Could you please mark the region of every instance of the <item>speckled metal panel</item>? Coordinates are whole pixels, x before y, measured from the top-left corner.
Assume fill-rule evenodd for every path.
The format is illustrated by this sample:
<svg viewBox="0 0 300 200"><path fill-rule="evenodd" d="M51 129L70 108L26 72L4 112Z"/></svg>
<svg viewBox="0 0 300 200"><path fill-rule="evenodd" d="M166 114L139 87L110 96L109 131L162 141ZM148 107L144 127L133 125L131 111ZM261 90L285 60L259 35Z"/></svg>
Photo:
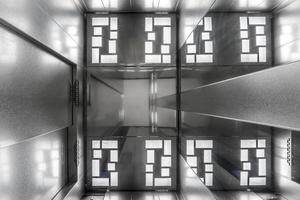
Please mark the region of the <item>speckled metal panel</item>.
<svg viewBox="0 0 300 200"><path fill-rule="evenodd" d="M0 63L1 67L0 80L0 97L1 101L0 118L0 146L5 146L20 142L26 139L69 126L71 123L72 115L70 96L70 84L72 80L72 70L70 66L38 48L32 44L24 40L0 26L0 39L1 43L0 50Z"/></svg>
<svg viewBox="0 0 300 200"><path fill-rule="evenodd" d="M299 63L294 63L285 65L238 77L224 81L190 90L182 93L182 111L195 112L204 115L230 119L265 125L300 130L299 121L300 116L299 113L300 105L298 100L300 97L298 90L300 83L298 75L300 72ZM172 95L167 97L160 99L159 105L175 109L176 105Z"/></svg>

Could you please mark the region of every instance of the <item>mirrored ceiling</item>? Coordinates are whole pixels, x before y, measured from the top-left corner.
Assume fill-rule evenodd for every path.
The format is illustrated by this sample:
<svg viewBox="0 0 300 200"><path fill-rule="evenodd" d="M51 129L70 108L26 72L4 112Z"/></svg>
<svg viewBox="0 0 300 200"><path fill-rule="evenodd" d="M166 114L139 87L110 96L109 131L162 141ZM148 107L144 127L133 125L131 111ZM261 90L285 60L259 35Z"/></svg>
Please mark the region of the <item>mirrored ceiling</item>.
<svg viewBox="0 0 300 200"><path fill-rule="evenodd" d="M203 0L81 0L85 6L88 12L175 12L180 10L180 7L186 3L192 2L196 3ZM215 1L210 11L221 12L232 12L255 11L273 11L281 8L285 6L295 0L215 0Z"/></svg>
<svg viewBox="0 0 300 200"><path fill-rule="evenodd" d="M82 0L86 7L89 12L175 12L179 3L182 0Z"/></svg>

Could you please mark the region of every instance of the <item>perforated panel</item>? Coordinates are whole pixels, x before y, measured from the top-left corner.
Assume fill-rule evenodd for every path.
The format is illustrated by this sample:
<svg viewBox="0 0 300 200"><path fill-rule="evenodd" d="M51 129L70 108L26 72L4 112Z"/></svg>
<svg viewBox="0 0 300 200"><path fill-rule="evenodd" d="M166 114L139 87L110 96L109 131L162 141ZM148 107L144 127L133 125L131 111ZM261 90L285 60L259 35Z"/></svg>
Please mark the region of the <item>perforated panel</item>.
<svg viewBox="0 0 300 200"><path fill-rule="evenodd" d="M106 191L107 189L118 190L148 190L159 189L176 190L176 176L177 163L176 156L176 137L157 137L153 138L145 137L128 137L118 136L116 137L92 137L88 139L87 152L87 185L90 190L101 191ZM133 131L148 131L146 128L129 128L128 135Z"/></svg>
<svg viewBox="0 0 300 200"><path fill-rule="evenodd" d="M195 29L190 35L186 41L186 45L183 47L187 49L186 50L185 63L193 64L194 63L213 63L214 61L214 44L212 40L213 22L213 20L211 16L205 16L199 23L196 27ZM189 30L193 28L193 24L189 25L188 23L185 27L185 31L189 33Z"/></svg>
<svg viewBox="0 0 300 200"><path fill-rule="evenodd" d="M267 174L266 169L267 171L266 144L266 139L242 139L240 142L240 149L241 147L240 153L241 159L242 169L240 173L240 185L243 186L266 186L267 184ZM254 158L249 153L250 151L255 155ZM257 172L255 175L255 171Z"/></svg>
<svg viewBox="0 0 300 200"><path fill-rule="evenodd" d="M187 140L186 141L186 161L195 173L199 176L203 183L207 186L213 186L213 163L212 158L213 144L213 140L194 139L189 139Z"/></svg>
<svg viewBox="0 0 300 200"><path fill-rule="evenodd" d="M176 17L172 14L92 14L87 16L87 58L89 66L122 66L126 65L151 66L176 66Z"/></svg>

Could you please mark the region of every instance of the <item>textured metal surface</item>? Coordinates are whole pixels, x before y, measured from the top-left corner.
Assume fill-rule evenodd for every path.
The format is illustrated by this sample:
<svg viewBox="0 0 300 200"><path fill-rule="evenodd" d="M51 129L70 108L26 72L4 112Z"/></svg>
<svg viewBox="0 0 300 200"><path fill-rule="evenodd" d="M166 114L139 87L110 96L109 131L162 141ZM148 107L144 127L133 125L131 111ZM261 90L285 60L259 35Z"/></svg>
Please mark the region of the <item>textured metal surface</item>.
<svg viewBox="0 0 300 200"><path fill-rule="evenodd" d="M283 127L291 129L300 129L299 123L298 123L300 116L297 111L300 106L298 101L299 95L298 89L300 85L298 77L299 69L298 63L295 63L286 65L254 73L239 77L187 91L182 93L182 111L195 112L204 115L231 119L253 123L278 127ZM160 99L159 106L167 107L175 109L175 103L172 96Z"/></svg>
<svg viewBox="0 0 300 200"><path fill-rule="evenodd" d="M300 13L298 12L300 8L300 1L296 0L284 8L278 11L274 16L274 54L275 52L274 61L276 65L278 65L298 61L300 60L300 27L299 23L300 17Z"/></svg>
<svg viewBox="0 0 300 200"><path fill-rule="evenodd" d="M206 200L214 200L216 199L211 192L203 183L199 178L188 165L181 155L179 157L179 162L180 172L179 170L180 178L180 189L181 199L188 200L193 200L197 199Z"/></svg>
<svg viewBox="0 0 300 200"><path fill-rule="evenodd" d="M183 2L182 0L179 9L180 16L179 23L179 47L182 47L185 42L193 30L203 17L204 17L216 0L205 0L201 1L189 0L184 0Z"/></svg>
<svg viewBox="0 0 300 200"><path fill-rule="evenodd" d="M59 1L35 0L34 1L28 0L5 0L0 2L0 18L11 24L47 46L75 63L82 63L83 48L83 37L82 33L83 29L83 23L82 14L75 5L72 0Z"/></svg>
<svg viewBox="0 0 300 200"><path fill-rule="evenodd" d="M66 166L67 168L66 159L66 147L67 129L63 129L43 136L37 137L31 140L4 148L0 148L0 172L1 176L0 181L0 194L1 200L16 200L20 199L29 200L35 199L48 200L52 198L66 183L67 179Z"/></svg>
<svg viewBox="0 0 300 200"><path fill-rule="evenodd" d="M180 0L164 0L160 1L146 0L83 0L85 3L88 11L117 12L151 12L155 11L156 12L161 11L174 12L176 11L176 7L179 1Z"/></svg>
<svg viewBox="0 0 300 200"><path fill-rule="evenodd" d="M181 91L183 91L210 84L239 76L253 72L259 71L265 69L266 69L266 67L256 66L241 66L237 67L223 66L219 66L207 67L204 66L200 67L182 67L181 70Z"/></svg>
<svg viewBox="0 0 300 200"><path fill-rule="evenodd" d="M0 36L2 43L0 50L1 53L0 58L1 67L0 84L1 109L0 113L1 119L0 146L10 145L32 137L69 126L71 121L70 83L72 79L71 67L26 41L22 40L12 33L0 27Z"/></svg>

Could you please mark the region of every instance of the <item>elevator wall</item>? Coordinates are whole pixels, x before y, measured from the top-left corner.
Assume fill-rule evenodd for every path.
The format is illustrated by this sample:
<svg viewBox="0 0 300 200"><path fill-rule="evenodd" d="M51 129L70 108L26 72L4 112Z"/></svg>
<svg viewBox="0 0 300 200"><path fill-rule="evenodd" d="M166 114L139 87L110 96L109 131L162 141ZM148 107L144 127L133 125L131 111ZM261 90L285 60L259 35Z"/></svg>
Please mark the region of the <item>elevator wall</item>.
<svg viewBox="0 0 300 200"><path fill-rule="evenodd" d="M274 150L273 154L274 160L274 185L277 192L282 194L286 199L297 199L300 194L300 185L293 180L297 178L294 173L298 173L299 166L297 165L299 154L296 150L300 146L292 138L300 133L294 131L275 128L273 131L273 143ZM278 66L291 63L295 65L300 65L300 27L299 23L300 17L299 11L300 7L300 1L291 1L291 3L281 9L274 12L273 30L274 34L274 62L275 66Z"/></svg>
<svg viewBox="0 0 300 200"><path fill-rule="evenodd" d="M5 0L0 2L0 39L1 43L0 50L1 80L0 89L1 97L0 164L0 193L1 199L31 199L40 199L65 198L79 199L82 192L83 158L82 120L82 106L72 106L71 95L71 85L75 78L82 79L83 67L83 13L78 2L70 0L61 1L33 0ZM82 91L82 86L80 82L80 99ZM56 195L62 190L64 195Z"/></svg>

